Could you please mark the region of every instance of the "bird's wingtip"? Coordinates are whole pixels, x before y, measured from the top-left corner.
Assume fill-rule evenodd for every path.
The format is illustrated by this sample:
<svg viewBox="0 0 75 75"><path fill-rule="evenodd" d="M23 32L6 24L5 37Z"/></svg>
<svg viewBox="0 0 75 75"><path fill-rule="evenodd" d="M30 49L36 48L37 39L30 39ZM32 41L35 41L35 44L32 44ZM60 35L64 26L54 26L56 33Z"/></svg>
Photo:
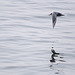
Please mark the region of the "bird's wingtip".
<svg viewBox="0 0 75 75"><path fill-rule="evenodd" d="M54 30L54 25L53 28Z"/></svg>

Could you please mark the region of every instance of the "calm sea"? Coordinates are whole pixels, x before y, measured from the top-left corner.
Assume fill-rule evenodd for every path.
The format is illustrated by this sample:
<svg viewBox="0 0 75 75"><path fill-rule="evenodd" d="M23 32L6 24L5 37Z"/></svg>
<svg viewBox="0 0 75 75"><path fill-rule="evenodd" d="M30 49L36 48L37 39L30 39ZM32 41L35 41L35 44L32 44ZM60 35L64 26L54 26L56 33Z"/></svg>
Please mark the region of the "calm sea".
<svg viewBox="0 0 75 75"><path fill-rule="evenodd" d="M0 0L0 75L57 75L55 74L62 75L74 75L75 73L75 0ZM54 11L55 11L63 13L65 16L57 18L57 22L55 28L53 29L52 25L52 21L51 16L47 16ZM50 62L50 61L52 58L52 54L51 49L53 48L56 52L60 53L59 55L54 57L55 61L56 62Z"/></svg>

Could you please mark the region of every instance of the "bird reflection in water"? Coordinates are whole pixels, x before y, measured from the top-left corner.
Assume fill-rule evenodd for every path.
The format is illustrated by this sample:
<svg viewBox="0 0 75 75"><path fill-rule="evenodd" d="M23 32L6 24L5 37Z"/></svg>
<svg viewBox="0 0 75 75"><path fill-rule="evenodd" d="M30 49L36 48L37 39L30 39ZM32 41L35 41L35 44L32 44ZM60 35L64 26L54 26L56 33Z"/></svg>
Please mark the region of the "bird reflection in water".
<svg viewBox="0 0 75 75"><path fill-rule="evenodd" d="M50 62L53 63L57 62L56 61L54 57L56 57L60 54L58 53L56 53L54 49L53 50L53 46L51 50L52 53ZM57 70L52 66L54 65L50 65L50 68L51 66L52 70L56 70L55 74L59 74L59 70Z"/></svg>
<svg viewBox="0 0 75 75"><path fill-rule="evenodd" d="M63 71L57 68L54 68L54 64L53 63L55 63L55 65L59 65L60 64L56 63L56 61L55 57L59 57L57 56L61 55L61 53L57 53L54 49L54 47L52 47L51 51L52 53L50 62L53 64L50 65L50 68L56 72L53 73L58 74L63 73L64 75ZM60 60L58 61L65 62L63 59L62 61ZM60 57L61 60L63 57Z"/></svg>
<svg viewBox="0 0 75 75"><path fill-rule="evenodd" d="M55 58L53 57L57 57L59 54L60 53L56 53L54 49L53 50L53 46L51 50L52 53L50 62L55 62Z"/></svg>

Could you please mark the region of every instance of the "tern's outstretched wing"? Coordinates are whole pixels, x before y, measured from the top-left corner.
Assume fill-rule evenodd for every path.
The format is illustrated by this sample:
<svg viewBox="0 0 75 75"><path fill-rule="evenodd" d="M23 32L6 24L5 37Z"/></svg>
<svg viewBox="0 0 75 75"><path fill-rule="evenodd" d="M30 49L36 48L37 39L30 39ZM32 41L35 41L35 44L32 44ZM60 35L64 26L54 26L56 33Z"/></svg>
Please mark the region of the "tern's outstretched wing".
<svg viewBox="0 0 75 75"><path fill-rule="evenodd" d="M52 19L53 27L54 29L56 22L56 14L54 13L52 15Z"/></svg>

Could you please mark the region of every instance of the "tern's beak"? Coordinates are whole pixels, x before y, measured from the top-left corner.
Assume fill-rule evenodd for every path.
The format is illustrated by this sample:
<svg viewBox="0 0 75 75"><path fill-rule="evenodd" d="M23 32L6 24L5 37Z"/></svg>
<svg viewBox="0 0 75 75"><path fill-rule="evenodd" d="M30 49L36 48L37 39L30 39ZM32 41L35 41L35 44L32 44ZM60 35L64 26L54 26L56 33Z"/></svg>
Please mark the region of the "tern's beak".
<svg viewBox="0 0 75 75"><path fill-rule="evenodd" d="M52 13L50 14L49 15L49 16L53 14Z"/></svg>
<svg viewBox="0 0 75 75"><path fill-rule="evenodd" d="M51 15L50 13L49 16Z"/></svg>

